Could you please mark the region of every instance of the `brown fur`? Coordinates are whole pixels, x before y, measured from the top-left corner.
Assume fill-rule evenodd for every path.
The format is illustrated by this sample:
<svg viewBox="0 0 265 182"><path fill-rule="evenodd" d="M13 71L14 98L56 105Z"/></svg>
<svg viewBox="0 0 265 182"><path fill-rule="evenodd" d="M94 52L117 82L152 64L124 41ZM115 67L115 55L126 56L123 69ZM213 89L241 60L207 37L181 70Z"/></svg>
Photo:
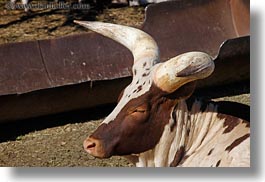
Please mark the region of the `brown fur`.
<svg viewBox="0 0 265 182"><path fill-rule="evenodd" d="M134 153L140 153L148 150L153 148L158 142L163 132L165 125L169 122L170 118L170 114L178 99L186 98L191 95L195 87L195 83L191 83L183 86L173 93L169 94L162 91L155 86L151 86L150 91L137 98L130 100L121 111L117 116L115 120L108 123L100 125L96 131L90 136L93 138L99 140L102 144L104 151L104 157L108 157L112 155L126 155Z"/></svg>
<svg viewBox="0 0 265 182"><path fill-rule="evenodd" d="M178 166L178 165L183 158L184 154L185 154L185 150L183 146L181 147L180 147L178 151L176 153L174 157L174 160L171 162L170 167L174 167Z"/></svg>
<svg viewBox="0 0 265 182"><path fill-rule="evenodd" d="M240 137L233 142L232 143L232 144L228 146L225 150L229 152L234 148L244 141L245 140L250 137L250 134L249 133L245 135L241 137Z"/></svg>

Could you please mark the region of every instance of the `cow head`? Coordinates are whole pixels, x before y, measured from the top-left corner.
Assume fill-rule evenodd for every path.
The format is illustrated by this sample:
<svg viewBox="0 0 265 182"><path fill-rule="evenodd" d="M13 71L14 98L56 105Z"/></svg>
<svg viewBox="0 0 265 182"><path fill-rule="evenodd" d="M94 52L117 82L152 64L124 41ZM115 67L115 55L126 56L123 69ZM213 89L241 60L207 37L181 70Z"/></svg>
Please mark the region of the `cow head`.
<svg viewBox="0 0 265 182"><path fill-rule="evenodd" d="M157 44L152 37L140 30L125 26L96 22L90 22L74 21L79 24L114 40L126 46L132 53L134 57L134 64L132 69L133 77L132 83L126 87L119 97L119 102L113 111L102 123L84 142L84 149L90 154L96 157L105 158L114 155L120 155L137 154L148 150L154 148L159 141L164 129L164 126L169 122L172 111L179 100L189 97L192 93L195 87L195 81L209 76L214 71L214 64L211 58L206 53L198 52L191 52L180 55L169 60L163 63L159 63L159 52Z"/></svg>

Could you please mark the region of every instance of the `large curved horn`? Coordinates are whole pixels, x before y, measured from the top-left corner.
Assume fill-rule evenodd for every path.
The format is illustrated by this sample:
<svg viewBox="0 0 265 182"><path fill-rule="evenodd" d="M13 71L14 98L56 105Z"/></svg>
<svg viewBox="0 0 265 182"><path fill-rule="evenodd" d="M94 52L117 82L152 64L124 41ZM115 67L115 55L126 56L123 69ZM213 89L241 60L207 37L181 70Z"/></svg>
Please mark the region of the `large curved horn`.
<svg viewBox="0 0 265 182"><path fill-rule="evenodd" d="M120 43L126 47L132 52L134 59L134 67L136 67L139 62L146 60L146 67L151 67L158 62L159 62L159 51L158 47L156 43L152 37L146 33L138 29L126 26L119 25L115 24L98 22L78 21L75 20L74 22L87 28L114 40Z"/></svg>
<svg viewBox="0 0 265 182"><path fill-rule="evenodd" d="M211 57L207 54L202 52L188 52L175 57L171 59L166 62L159 65L157 67L154 74L154 83L162 90L166 92L171 93L183 85L189 82L196 80L205 78L209 76L214 70L214 62L213 62Z"/></svg>

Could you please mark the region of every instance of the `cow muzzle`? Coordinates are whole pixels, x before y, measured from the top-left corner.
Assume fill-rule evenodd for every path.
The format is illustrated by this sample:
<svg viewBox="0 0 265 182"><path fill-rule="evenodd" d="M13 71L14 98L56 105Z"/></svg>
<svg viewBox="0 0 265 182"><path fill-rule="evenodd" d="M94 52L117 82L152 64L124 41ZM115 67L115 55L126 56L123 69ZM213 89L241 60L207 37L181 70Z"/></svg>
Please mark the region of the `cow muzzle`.
<svg viewBox="0 0 265 182"><path fill-rule="evenodd" d="M110 157L104 149L102 141L101 141L97 139L91 138L93 137L88 137L83 143L84 150L91 155L95 157L102 158L106 158Z"/></svg>

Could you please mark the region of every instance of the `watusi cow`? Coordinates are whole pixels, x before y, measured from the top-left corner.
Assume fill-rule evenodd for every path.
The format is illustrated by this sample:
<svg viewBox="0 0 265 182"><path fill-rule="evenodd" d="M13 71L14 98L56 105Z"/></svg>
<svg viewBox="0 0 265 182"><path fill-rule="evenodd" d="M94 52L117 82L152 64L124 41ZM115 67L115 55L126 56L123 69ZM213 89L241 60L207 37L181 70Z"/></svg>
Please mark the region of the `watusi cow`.
<svg viewBox="0 0 265 182"><path fill-rule="evenodd" d="M219 112L219 105L213 102L205 103L199 100L195 100L191 103L186 100L192 95L195 88L196 80L208 77L214 70L214 63L211 57L205 53L201 52L190 52L179 55L165 62L160 63L158 46L152 37L146 33L135 28L107 23L79 21L74 22L114 40L122 44L132 52L134 59L134 63L132 69L133 78L131 83L127 86L121 94L117 105L113 111L109 114L101 124L84 142L84 149L90 154L96 157L103 158L107 158L116 155L122 155L127 157L138 167L142 167L146 166L153 167L175 166L184 167L250 167L250 126L249 122L237 117Z"/></svg>

